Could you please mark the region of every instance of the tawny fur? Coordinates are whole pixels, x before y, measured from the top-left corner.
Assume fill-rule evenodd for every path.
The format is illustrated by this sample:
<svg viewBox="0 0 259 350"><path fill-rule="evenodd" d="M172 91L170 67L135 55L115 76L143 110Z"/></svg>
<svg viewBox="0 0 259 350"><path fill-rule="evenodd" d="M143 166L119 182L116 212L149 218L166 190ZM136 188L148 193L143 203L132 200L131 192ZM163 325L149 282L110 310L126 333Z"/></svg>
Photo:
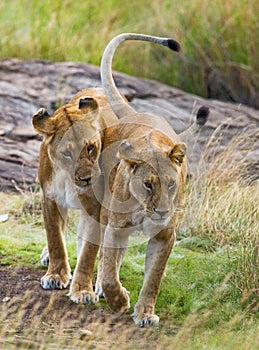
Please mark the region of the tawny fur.
<svg viewBox="0 0 259 350"><path fill-rule="evenodd" d="M43 194L43 211L47 240L47 248L43 248L42 259L44 264L48 264L48 270L41 280L42 287L46 289L66 288L71 277L64 237L68 208L77 208L82 210L77 234L79 239L78 253L81 249L80 242L87 240L85 249L88 250L88 262L84 272L86 276L85 283L78 283L74 281L73 288L70 292L76 302L80 301L94 303L99 299L93 292L91 279L94 263L98 249L98 244L89 243L99 239L99 229L100 203L97 199L91 185L93 178L99 179L100 173L98 163L101 152L105 128L117 119L108 104L102 89L85 89L76 94L69 103L61 107L51 117L43 108L33 116L33 125L36 131L44 136L40 151L38 175Z"/></svg>
<svg viewBox="0 0 259 350"><path fill-rule="evenodd" d="M143 231L149 238L146 257L144 281L134 310L133 319L137 325L146 327L158 324L159 318L155 313L155 305L160 285L168 259L175 240L175 230L182 201L187 169L186 162L186 146L164 119L153 115L138 113L122 98L115 85L111 71L112 57L117 47L125 40L139 40L152 41L178 51L179 47L178 43L171 39L153 37L145 35L125 33L116 37L108 44L103 55L101 66L102 83L109 102L119 120L116 124L106 129L103 142L102 163L102 171L104 175L105 189L104 197L102 201L101 215L102 245L96 285L96 293L103 294L111 309L117 312L121 312L128 309L130 305L128 292L122 285L119 278L120 267L128 242L129 235L138 230ZM84 277L83 273L88 257L87 247L83 247L77 265L74 279L79 280Z"/></svg>

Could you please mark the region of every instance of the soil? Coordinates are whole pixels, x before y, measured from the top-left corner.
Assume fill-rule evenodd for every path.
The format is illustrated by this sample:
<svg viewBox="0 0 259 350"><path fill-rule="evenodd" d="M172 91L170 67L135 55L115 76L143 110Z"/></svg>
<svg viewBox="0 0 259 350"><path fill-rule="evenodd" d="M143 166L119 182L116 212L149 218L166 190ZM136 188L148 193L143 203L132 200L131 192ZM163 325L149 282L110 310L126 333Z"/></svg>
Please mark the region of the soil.
<svg viewBox="0 0 259 350"><path fill-rule="evenodd" d="M152 342L157 340L158 333L158 329L142 329L135 326L130 316L130 312L122 315L113 314L102 299L97 306L78 305L74 303L66 296L69 290L43 290L40 285L40 279L44 273L43 269L21 268L12 269L12 267L0 266L0 272L1 287L0 290L0 322L1 326L0 335L0 348L9 349L17 348L58 349L72 349L79 348L87 341L87 349L98 349L117 348L116 344L120 344L120 349L126 349L130 342L134 339L139 346L143 342L143 349L147 345L145 341ZM136 347L131 342L131 346ZM143 330L145 335L143 339Z"/></svg>

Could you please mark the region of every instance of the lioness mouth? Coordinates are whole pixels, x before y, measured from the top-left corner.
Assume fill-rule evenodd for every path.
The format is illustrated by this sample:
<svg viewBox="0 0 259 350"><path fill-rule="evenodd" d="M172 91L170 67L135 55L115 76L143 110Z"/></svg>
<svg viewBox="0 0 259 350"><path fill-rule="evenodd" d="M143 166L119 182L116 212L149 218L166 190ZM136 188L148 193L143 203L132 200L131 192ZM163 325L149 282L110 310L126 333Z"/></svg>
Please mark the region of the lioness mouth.
<svg viewBox="0 0 259 350"><path fill-rule="evenodd" d="M157 222L162 222L166 220L166 218L160 218L154 219L156 218L151 218L152 221Z"/></svg>
<svg viewBox="0 0 259 350"><path fill-rule="evenodd" d="M82 180L84 188L85 187L91 185L91 178L86 179Z"/></svg>

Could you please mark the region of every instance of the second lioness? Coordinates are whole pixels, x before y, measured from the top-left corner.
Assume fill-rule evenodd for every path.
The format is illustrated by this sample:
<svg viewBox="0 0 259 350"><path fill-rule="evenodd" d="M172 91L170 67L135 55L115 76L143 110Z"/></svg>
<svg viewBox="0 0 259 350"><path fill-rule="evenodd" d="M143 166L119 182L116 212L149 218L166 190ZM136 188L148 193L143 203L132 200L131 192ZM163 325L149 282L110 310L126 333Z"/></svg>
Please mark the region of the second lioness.
<svg viewBox="0 0 259 350"><path fill-rule="evenodd" d="M123 34L114 38L108 45L103 56L101 69L103 86L109 101L116 115L121 118L117 124L106 129L102 159L105 182L105 192L101 212L101 221L104 233L102 245L102 253L101 262L99 266L96 292L103 292L106 300L112 309L120 312L128 309L130 305L128 293L119 280L119 272L121 263L128 241L129 235L137 230L143 231L149 238L147 249L144 280L137 304L135 305L133 317L136 324L140 326L156 325L160 319L154 312L156 300L162 278L175 238L175 227L177 222L179 209L181 205L187 170L186 163L186 147L180 138L163 118L148 114L135 112L121 97L114 83L111 72L112 57L119 44L125 40L143 40L156 42L177 51L179 44L172 40L136 34ZM80 256L70 289L70 298L78 303L80 297L73 292L75 287L84 284L85 275L84 271L87 260L87 249L83 248ZM82 288L83 295L86 288Z"/></svg>

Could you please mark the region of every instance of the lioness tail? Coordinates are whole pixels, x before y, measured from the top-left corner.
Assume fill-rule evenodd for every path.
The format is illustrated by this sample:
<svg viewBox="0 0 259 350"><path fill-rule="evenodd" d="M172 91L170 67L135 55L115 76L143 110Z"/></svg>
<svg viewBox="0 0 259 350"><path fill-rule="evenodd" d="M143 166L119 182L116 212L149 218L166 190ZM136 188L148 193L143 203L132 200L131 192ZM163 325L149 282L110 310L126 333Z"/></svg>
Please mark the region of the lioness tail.
<svg viewBox="0 0 259 350"><path fill-rule="evenodd" d="M180 44L173 39L168 38L164 38L142 34L128 33L123 33L113 38L106 47L102 57L101 66L101 76L102 84L109 102L116 115L120 118L136 113L132 107L123 99L115 85L112 75L112 60L115 52L118 46L123 42L127 40L137 40L153 42L164 46L174 51L180 51Z"/></svg>

